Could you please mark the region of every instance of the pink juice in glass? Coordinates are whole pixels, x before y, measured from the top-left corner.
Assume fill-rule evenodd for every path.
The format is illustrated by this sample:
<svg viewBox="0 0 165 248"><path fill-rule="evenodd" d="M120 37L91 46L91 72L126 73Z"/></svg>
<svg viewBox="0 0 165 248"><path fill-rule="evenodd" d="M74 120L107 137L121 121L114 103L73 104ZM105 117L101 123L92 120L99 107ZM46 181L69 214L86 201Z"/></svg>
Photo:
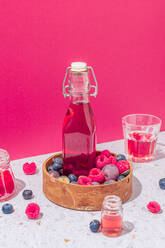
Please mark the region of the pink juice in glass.
<svg viewBox="0 0 165 248"><path fill-rule="evenodd" d="M107 236L113 236L111 237L119 236L121 234L122 230L122 217L119 215L113 215L107 216L109 215L104 215L103 217L102 215L101 222L101 229L103 234Z"/></svg>
<svg viewBox="0 0 165 248"><path fill-rule="evenodd" d="M134 131L136 132L132 132L129 134L129 138L127 140L128 153L132 158L132 160L136 160L136 158L144 158L145 161L145 157L150 158L152 158L155 148L156 144L156 138L153 134L142 132L138 131L140 132Z"/></svg>
<svg viewBox="0 0 165 248"><path fill-rule="evenodd" d="M96 139L95 135L96 131L94 116L89 102L85 103L81 102L77 102L75 103L71 102L64 120L63 129L63 143L64 159L63 172L66 176L71 173L75 174L77 176L83 175L88 176L89 172L95 165L96 151L95 147L96 145Z"/></svg>

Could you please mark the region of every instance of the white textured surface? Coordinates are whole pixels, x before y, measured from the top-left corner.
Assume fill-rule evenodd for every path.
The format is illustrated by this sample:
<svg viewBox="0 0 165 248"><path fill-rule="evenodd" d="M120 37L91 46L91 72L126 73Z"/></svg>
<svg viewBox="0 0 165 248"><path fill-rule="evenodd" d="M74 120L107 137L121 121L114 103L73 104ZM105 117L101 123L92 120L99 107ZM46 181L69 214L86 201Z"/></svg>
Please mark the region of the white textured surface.
<svg viewBox="0 0 165 248"><path fill-rule="evenodd" d="M52 154L50 154L13 161L13 170L17 180L17 187L19 187L19 192L14 198L9 201L13 204L15 210L13 214L9 215L4 215L1 210L2 204L0 202L0 248L47 248L51 247L59 248L63 247L84 248L92 247L115 248L119 247L126 248L146 248L157 247L161 248L165 247L165 191L160 189L158 183L160 178L165 177L165 132L162 132L158 142L156 160L149 163L134 165L133 194L130 200L123 205L124 211L124 221L128 222L134 226L133 230L129 232L125 232L122 236L115 238L111 238L105 237L102 233L92 234L88 227L91 220L95 218L100 219L100 212L85 212L70 210L57 206L49 201L42 192L42 173L41 166L44 160ZM43 215L39 220L29 220L24 213L26 207L29 202L35 202L39 204ZM38 172L36 175L28 176L23 173L22 168L23 162L30 162L35 161L38 167ZM123 140L98 145L99 149L108 148L115 153L123 152ZM158 201L163 209L163 213L154 215L146 210L146 205L150 200ZM32 189L35 196L33 200L24 200L22 196L23 187L26 189Z"/></svg>

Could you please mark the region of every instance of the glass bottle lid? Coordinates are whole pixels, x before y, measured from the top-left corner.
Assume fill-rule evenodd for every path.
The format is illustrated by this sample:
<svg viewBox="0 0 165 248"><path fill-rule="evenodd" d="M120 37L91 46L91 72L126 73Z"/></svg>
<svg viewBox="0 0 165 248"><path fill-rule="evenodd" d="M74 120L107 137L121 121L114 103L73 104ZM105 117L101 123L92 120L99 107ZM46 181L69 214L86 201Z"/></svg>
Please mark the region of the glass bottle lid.
<svg viewBox="0 0 165 248"><path fill-rule="evenodd" d="M72 62L71 65L71 71L76 71L74 72L81 71L85 71L89 68L87 68L87 64L84 62Z"/></svg>

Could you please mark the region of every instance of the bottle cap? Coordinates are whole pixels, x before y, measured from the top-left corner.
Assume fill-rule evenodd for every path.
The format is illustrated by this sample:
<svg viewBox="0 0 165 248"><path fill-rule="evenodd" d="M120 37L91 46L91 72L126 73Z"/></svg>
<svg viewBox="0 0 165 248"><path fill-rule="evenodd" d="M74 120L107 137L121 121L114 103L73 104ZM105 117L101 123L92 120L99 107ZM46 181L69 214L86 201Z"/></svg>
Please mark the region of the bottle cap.
<svg viewBox="0 0 165 248"><path fill-rule="evenodd" d="M71 71L79 72L80 71L86 71L87 69L87 64L84 62L72 62L71 65Z"/></svg>

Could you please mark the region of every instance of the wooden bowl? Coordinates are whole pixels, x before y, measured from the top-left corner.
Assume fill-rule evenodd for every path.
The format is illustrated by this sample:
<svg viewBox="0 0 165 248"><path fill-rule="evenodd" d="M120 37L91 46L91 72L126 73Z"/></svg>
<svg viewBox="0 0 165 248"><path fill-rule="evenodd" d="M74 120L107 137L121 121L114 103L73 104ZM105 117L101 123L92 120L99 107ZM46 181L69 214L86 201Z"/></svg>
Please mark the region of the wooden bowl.
<svg viewBox="0 0 165 248"><path fill-rule="evenodd" d="M132 179L133 169L130 163L130 174L120 181L109 184L86 186L81 185L62 182L55 178L50 175L47 171L48 166L52 164L52 159L56 157L62 157L62 152L57 154L50 157L44 162L42 167L43 171L43 191L46 197L51 201L58 205L68 208L76 210L83 210L90 211L101 210L103 200L105 196L110 195L116 195L120 197L123 203L127 201L130 197L132 193Z"/></svg>

